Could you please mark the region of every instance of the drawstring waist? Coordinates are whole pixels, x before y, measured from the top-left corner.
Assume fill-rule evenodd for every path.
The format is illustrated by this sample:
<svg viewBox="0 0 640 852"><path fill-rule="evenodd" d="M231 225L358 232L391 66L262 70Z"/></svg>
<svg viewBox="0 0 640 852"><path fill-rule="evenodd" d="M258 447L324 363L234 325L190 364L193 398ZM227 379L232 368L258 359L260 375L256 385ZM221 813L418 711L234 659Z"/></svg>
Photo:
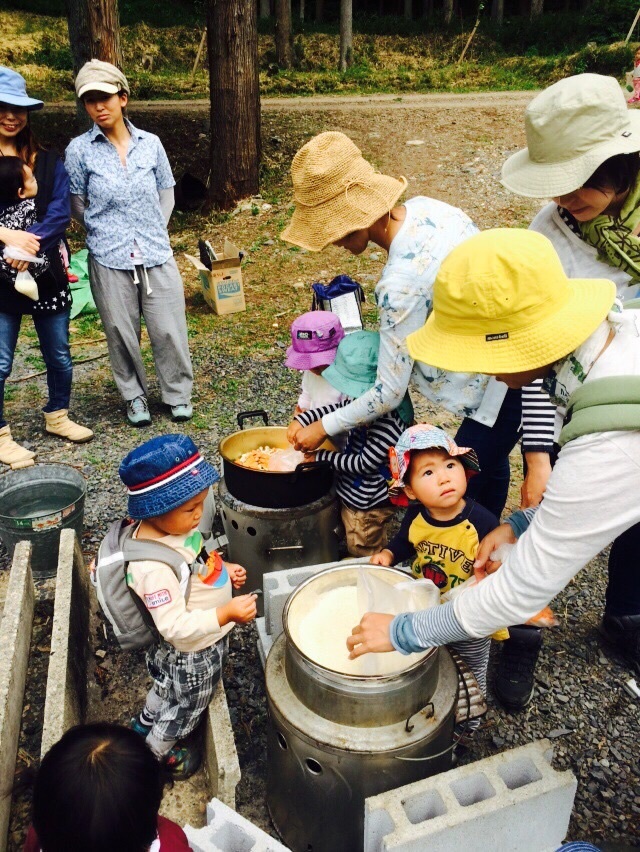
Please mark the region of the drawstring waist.
<svg viewBox="0 0 640 852"><path fill-rule="evenodd" d="M141 276L144 281L147 295L151 295L153 291L150 285L148 273L146 267L143 265L134 265L133 273L133 283L137 284L141 283L140 279L138 276L138 270L141 270Z"/></svg>

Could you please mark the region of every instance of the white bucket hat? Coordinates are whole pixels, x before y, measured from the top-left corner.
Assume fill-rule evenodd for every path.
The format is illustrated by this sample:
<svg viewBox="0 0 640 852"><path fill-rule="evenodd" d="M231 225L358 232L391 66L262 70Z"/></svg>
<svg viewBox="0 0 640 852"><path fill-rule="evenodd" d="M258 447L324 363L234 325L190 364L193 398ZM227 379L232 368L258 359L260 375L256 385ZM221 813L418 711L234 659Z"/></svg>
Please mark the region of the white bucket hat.
<svg viewBox="0 0 640 852"><path fill-rule="evenodd" d="M502 167L502 184L517 195L538 198L559 197L582 187L599 166L612 156L640 151L640 113L627 108L625 97L615 78L594 74L582 74L566 78L550 86L531 101L525 112L525 127L528 147L511 156Z"/></svg>

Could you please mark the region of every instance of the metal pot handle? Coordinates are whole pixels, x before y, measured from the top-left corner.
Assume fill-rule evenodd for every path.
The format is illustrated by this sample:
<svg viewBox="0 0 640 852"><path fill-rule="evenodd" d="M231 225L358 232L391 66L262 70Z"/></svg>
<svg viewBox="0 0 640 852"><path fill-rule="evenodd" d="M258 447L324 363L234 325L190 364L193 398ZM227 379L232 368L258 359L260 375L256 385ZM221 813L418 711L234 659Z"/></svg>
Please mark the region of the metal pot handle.
<svg viewBox="0 0 640 852"><path fill-rule="evenodd" d="M320 461L311 461L303 462L297 465L293 472L292 483L294 485L296 484L300 475L306 470L311 470L319 468L332 468L332 463L326 460L322 460Z"/></svg>
<svg viewBox="0 0 640 852"><path fill-rule="evenodd" d="M237 414L237 422L240 429L244 429L244 421L250 418L259 417L263 419L265 426L269 426L269 421L267 411L260 409L256 410L246 411Z"/></svg>

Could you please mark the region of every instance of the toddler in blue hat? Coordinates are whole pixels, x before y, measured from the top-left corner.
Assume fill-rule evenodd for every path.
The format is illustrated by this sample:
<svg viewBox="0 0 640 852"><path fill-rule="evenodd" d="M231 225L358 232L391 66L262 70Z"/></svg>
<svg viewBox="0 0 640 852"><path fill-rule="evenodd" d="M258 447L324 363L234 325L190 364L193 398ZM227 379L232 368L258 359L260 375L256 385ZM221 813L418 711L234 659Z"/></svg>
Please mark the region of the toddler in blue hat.
<svg viewBox="0 0 640 852"><path fill-rule="evenodd" d="M198 769L200 760L199 751L178 743L193 731L210 702L220 677L228 646L228 634L235 622L247 623L256 616L256 595L232 596L232 586L237 589L245 583L246 571L242 566L223 561L217 552L208 553L198 526L209 487L220 479L216 469L204 460L192 440L181 433L152 438L129 453L120 465L119 474L127 488L129 515L139 523L132 538L159 541L180 553L185 559L183 575L180 582L168 565L154 561L129 562L127 582L151 615L158 633L158 641L147 650L147 668L154 682L140 716L131 721L133 729L143 735L154 754L164 760L175 778L185 779Z"/></svg>

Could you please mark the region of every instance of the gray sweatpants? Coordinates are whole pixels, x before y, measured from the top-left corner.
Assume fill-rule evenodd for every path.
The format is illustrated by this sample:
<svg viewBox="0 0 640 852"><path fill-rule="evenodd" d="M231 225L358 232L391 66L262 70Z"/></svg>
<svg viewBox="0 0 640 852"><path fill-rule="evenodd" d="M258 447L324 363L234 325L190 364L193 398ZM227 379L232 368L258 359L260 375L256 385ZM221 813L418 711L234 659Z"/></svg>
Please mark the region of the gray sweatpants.
<svg viewBox="0 0 640 852"><path fill-rule="evenodd" d="M173 257L160 265L146 269L136 267L136 284L133 272L105 267L90 256L90 280L92 293L105 331L114 380L125 402L147 393L146 377L140 347L141 317L144 317L152 348L162 401L171 406L188 403L191 397L193 376L188 344L184 292L181 276Z"/></svg>

